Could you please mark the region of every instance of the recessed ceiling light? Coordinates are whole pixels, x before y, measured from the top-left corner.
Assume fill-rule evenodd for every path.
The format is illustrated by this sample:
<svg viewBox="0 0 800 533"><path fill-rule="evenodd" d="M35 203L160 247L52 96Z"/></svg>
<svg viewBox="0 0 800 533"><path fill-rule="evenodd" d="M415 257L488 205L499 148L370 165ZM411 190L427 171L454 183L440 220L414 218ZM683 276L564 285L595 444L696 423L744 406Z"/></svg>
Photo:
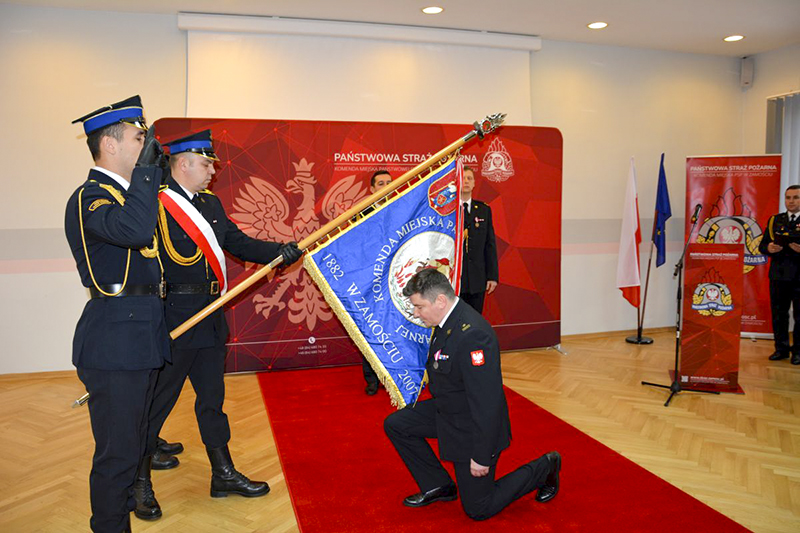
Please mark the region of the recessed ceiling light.
<svg viewBox="0 0 800 533"><path fill-rule="evenodd" d="M422 12L430 15L442 13L445 10L441 7L435 6L430 6L422 9Z"/></svg>
<svg viewBox="0 0 800 533"><path fill-rule="evenodd" d="M739 41L744 39L744 36L740 35L730 35L732 36L725 37L723 40L727 42L734 42Z"/></svg>
<svg viewBox="0 0 800 533"><path fill-rule="evenodd" d="M587 25L588 28L593 29L602 29L607 27L608 25L607 23L598 21L599 22L594 22Z"/></svg>

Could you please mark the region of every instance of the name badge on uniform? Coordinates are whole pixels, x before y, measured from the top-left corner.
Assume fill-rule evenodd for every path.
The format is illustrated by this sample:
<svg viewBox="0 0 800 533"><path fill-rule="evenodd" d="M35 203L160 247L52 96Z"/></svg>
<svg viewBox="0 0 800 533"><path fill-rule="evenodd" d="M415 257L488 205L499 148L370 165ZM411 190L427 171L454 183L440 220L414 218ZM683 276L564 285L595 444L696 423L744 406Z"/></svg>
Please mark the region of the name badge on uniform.
<svg viewBox="0 0 800 533"><path fill-rule="evenodd" d="M471 358L473 366L480 366L484 365L485 360L484 359L484 355L483 350L477 350L471 352Z"/></svg>

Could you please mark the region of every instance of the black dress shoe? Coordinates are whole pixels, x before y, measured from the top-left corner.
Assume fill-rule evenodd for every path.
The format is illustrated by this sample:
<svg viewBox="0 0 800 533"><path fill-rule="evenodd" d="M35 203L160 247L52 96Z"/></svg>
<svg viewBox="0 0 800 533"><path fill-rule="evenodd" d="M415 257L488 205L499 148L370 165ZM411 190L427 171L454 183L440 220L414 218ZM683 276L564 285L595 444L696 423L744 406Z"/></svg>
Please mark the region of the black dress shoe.
<svg viewBox="0 0 800 533"><path fill-rule="evenodd" d="M791 364L794 365L800 365L800 353L796 353L791 356Z"/></svg>
<svg viewBox="0 0 800 533"><path fill-rule="evenodd" d="M368 383L365 389L366 394L371 396L376 394L378 389L378 385L376 381L375 383Z"/></svg>
<svg viewBox="0 0 800 533"><path fill-rule="evenodd" d="M551 468L543 486L539 488L538 492L535 498L538 502L543 503L552 500L557 494L559 490L560 480L561 456L557 451L546 453L545 455L551 464Z"/></svg>
<svg viewBox="0 0 800 533"><path fill-rule="evenodd" d="M403 500L403 505L411 507L421 507L439 501L453 501L458 497L456 484L450 484L435 488L423 493L422 492L409 496Z"/></svg>
<svg viewBox="0 0 800 533"><path fill-rule="evenodd" d="M174 443L170 443L163 439L158 436L157 443L157 447L163 454L168 455L178 455L184 451L183 444L178 442Z"/></svg>
<svg viewBox="0 0 800 533"><path fill-rule="evenodd" d="M226 497L230 494L236 494L247 497L257 497L265 495L271 490L267 482L252 481L235 469L227 446L214 449L206 448L212 467L212 473L210 495L215 498Z"/></svg>
<svg viewBox="0 0 800 533"><path fill-rule="evenodd" d="M160 448L157 448L152 457L151 466L151 470L167 470L179 466L180 462L177 457L163 453Z"/></svg>
<svg viewBox="0 0 800 533"><path fill-rule="evenodd" d="M774 361L785 359L790 357L790 354L786 352L780 352L776 351L771 355L769 356L769 360Z"/></svg>

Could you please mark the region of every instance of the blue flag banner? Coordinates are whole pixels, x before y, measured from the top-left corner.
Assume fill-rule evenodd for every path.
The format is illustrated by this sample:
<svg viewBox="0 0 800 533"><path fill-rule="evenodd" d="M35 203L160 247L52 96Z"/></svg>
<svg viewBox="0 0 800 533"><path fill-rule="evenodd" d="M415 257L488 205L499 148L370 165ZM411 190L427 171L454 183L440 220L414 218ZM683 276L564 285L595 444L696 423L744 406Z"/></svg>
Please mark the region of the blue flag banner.
<svg viewBox="0 0 800 533"><path fill-rule="evenodd" d="M666 259L666 221L672 216L664 165L664 155L662 152L659 174L655 207L655 215L653 237L653 241L657 249L657 253L656 266L658 267L665 263Z"/></svg>
<svg viewBox="0 0 800 533"><path fill-rule="evenodd" d="M422 269L435 268L449 277L457 292L460 279L463 228L462 211L459 206L462 163L457 157L452 158L410 187L401 186L401 192L304 257L304 265L351 337L374 369L390 395L393 404L400 408L416 400L422 389L431 330L413 316L413 305L401 294L410 277Z"/></svg>

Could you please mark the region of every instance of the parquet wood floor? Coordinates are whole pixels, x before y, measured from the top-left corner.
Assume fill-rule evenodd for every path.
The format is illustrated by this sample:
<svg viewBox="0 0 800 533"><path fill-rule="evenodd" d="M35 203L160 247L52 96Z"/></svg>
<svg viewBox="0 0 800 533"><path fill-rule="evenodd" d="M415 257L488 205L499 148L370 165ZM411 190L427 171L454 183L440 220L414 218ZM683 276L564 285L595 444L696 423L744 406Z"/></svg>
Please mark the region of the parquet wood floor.
<svg viewBox="0 0 800 533"><path fill-rule="evenodd" d="M800 366L767 361L772 342L742 340L740 380L746 394L716 396L682 393L665 409L666 391L639 385L642 379L666 384L673 359L674 332L662 331L649 334L657 340L653 346L626 345L623 334L565 337L562 347L569 355L550 350L505 353L503 359L505 384L625 456L755 532L800 532ZM88 475L93 447L87 409L70 409L71 401L82 394L82 386L73 372L0 376L0 532L79 532L88 530ZM226 408L232 427L231 451L238 468L252 478L267 480L273 489L267 497L256 499L237 498L212 499L208 496L210 471L194 418L194 393L188 384L162 435L186 445L178 470L154 472L155 489L166 515L153 523L134 520L133 531L196 532L293 532L298 530L255 375L228 376ZM654 525L654 532L669 529L663 525Z"/></svg>

